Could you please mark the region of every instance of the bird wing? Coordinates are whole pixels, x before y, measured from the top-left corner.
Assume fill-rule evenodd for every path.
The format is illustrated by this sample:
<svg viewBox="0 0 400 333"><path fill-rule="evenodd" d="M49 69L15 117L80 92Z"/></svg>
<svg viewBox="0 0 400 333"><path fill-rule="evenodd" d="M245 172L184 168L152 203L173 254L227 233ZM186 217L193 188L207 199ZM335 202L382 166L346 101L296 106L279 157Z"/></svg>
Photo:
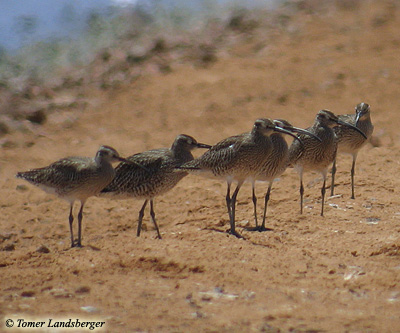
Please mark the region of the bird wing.
<svg viewBox="0 0 400 333"><path fill-rule="evenodd" d="M355 126L355 121L356 115L354 114L343 114L345 115L340 115L338 116L339 120L343 121L344 122L349 123Z"/></svg>
<svg viewBox="0 0 400 333"><path fill-rule="evenodd" d="M183 164L179 169L194 170L214 170L217 174L230 167L233 161L235 161L237 156L240 152L248 143L246 139L248 134L247 132L243 134L234 136L224 139L215 145L198 158Z"/></svg>
<svg viewBox="0 0 400 333"><path fill-rule="evenodd" d="M167 168L173 169L172 163L168 163L169 154L172 154L169 149L159 149L157 150L152 150L136 154L129 157L126 159L140 165L125 163L127 162L122 162L115 168L116 174L113 180L106 188L102 190L103 193L108 192L117 192L122 189L127 188L131 189L148 182L154 177Z"/></svg>
<svg viewBox="0 0 400 333"><path fill-rule="evenodd" d="M235 147L237 147L243 143L245 138L248 133L244 133L244 134L235 135L222 140L210 148L209 151L220 151L224 149L229 148L233 145L235 145Z"/></svg>
<svg viewBox="0 0 400 333"><path fill-rule="evenodd" d="M316 145L319 145L319 141L315 138L311 136L304 134L297 134L297 135L300 140L294 140L289 148L289 164L290 166L294 166L297 162L303 155L306 150L310 148L307 147L312 147ZM309 131L313 128L311 127L307 128Z"/></svg>
<svg viewBox="0 0 400 333"><path fill-rule="evenodd" d="M57 161L46 167L35 169L25 172L20 172L17 176L26 180L36 185L41 185L60 188L69 187L73 184L78 184L91 177L92 172L88 169L91 163L94 169L96 167L92 158L70 157Z"/></svg>

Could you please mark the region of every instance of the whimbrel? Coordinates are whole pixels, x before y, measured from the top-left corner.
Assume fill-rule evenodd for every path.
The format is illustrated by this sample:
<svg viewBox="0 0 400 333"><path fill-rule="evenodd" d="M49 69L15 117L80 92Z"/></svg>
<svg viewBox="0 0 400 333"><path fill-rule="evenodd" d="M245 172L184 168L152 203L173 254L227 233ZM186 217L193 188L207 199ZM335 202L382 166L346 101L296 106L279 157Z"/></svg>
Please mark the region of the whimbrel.
<svg viewBox="0 0 400 333"><path fill-rule="evenodd" d="M56 195L70 203L70 208L69 221L71 241L71 247L81 247L81 235L83 208L85 203L88 198L95 195L111 182L115 175L114 169L110 163L117 161L125 161L114 148L107 146L101 146L97 152L95 158L81 157L69 157L61 159L45 167L17 173L16 177L24 179L36 186L49 193ZM76 200L80 200L81 206L78 215L78 238L75 243L73 233L73 205Z"/></svg>
<svg viewBox="0 0 400 333"><path fill-rule="evenodd" d="M272 149L270 153L257 176L257 180L268 181L268 188L265 195L263 219L260 227L257 222L256 204L257 200L254 187L254 181L252 184L252 190L256 228L248 228L249 231L264 231L269 230L265 226L267 207L273 182L278 177L286 170L289 160L289 152L287 143L281 132L273 132L270 136L272 143ZM281 119L272 120L275 125L291 132L312 136L317 140L322 141L319 137L312 133L302 129L292 126L288 121ZM295 139L299 140L299 138L295 136Z"/></svg>
<svg viewBox="0 0 400 333"><path fill-rule="evenodd" d="M238 135L226 138L215 145L208 151L200 157L181 166L180 169L188 171L192 173L198 172L204 176L221 178L227 181L227 188L226 201L228 213L230 220L230 229L229 233L239 238L243 238L235 229L235 218L236 198L241 187L246 180L253 181L261 168L265 160L272 148L272 143L269 137L274 131L289 132L278 127L269 119L259 119L255 121L252 131ZM237 182L237 186L231 197L230 193L231 186L233 182Z"/></svg>
<svg viewBox="0 0 400 333"><path fill-rule="evenodd" d="M313 125L306 130L318 136L323 141L319 141L312 137L303 135L300 135L302 144L295 140L290 147L289 152L289 161L298 171L300 179L300 212L303 213L303 196L304 192L303 181L303 172L309 170L314 170L320 172L323 177L323 185L321 189L322 200L321 207L321 217L324 213L324 205L326 178L329 165L332 163L335 157L337 148L337 143L335 135L332 128L336 125L340 125L350 127L359 132L360 134L365 136L363 132L356 127L341 120L331 112L327 110L322 110L318 112Z"/></svg>
<svg viewBox="0 0 400 333"><path fill-rule="evenodd" d="M352 191L351 199L355 199L354 188L354 179L356 159L359 151L369 140L373 132L374 127L372 124L370 114L370 105L363 103L359 103L355 108L355 114L339 115L339 119L345 122L352 124L358 128L366 135L367 139L359 133L351 128L338 126L333 128L338 139L338 153L346 153L352 155L351 181ZM332 173L331 196L334 195L334 189L336 169L336 157L333 162Z"/></svg>
<svg viewBox="0 0 400 333"><path fill-rule="evenodd" d="M151 150L136 154L127 158L127 160L142 165L146 170L131 164L125 163L120 163L115 169L116 175L112 182L105 188L101 191L100 196L106 196L115 199L123 199L132 198L145 200L139 214L137 232L137 236L140 236L142 222L146 205L150 200L150 215L158 236L161 240L161 235L156 221L153 202L154 198L167 192L173 188L188 173L184 171L176 171L175 167L179 166L184 163L193 160L192 150L196 148L211 148L211 146L197 142L193 137L182 134L177 136L171 148L163 148Z"/></svg>

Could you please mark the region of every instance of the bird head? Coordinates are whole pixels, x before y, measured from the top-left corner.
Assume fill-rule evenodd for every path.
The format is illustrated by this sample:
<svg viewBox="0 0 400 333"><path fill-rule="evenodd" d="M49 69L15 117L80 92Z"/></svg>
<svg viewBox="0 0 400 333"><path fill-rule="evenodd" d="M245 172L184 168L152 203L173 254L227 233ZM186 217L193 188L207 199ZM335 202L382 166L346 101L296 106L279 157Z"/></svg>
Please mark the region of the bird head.
<svg viewBox="0 0 400 333"><path fill-rule="evenodd" d="M355 108L356 115L355 124L357 126L359 121L368 119L368 118L370 114L370 105L366 103L359 103Z"/></svg>

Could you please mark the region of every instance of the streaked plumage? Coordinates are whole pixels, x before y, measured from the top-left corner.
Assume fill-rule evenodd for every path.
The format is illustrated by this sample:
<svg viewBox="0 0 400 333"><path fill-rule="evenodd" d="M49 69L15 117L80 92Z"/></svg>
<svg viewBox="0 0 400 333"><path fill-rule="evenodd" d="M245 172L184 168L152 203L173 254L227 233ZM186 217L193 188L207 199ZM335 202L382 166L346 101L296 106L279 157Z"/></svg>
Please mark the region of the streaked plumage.
<svg viewBox="0 0 400 333"><path fill-rule="evenodd" d="M330 111L326 110L320 110L317 115L314 124L306 130L318 136L323 141L319 141L312 137L301 134L300 137L302 144L297 141L293 142L289 150L289 160L291 165L293 165L298 172L300 177L300 199L301 214L303 211L303 199L304 189L302 180L304 171L313 170L321 173L323 177L323 185L321 189L322 200L321 207L321 216L323 216L324 210L325 189L327 172L329 166L333 161L336 155L337 145L336 137L332 128L336 125L348 126L353 128L358 131L360 130L353 126L342 121Z"/></svg>
<svg viewBox="0 0 400 333"><path fill-rule="evenodd" d="M89 197L97 194L106 186L111 182L115 175L115 171L110 163L124 160L113 147L105 146L101 146L94 158L82 157L69 157L61 159L45 167L23 172L18 172L16 176L27 181L49 193L56 195L70 203L70 211L69 220L71 239L71 247L77 246L81 247L81 227L83 208L86 201ZM73 221L73 216L72 211L75 200L79 200L81 204L80 210L78 216L78 238L76 244L74 240L72 227Z"/></svg>
<svg viewBox="0 0 400 333"><path fill-rule="evenodd" d="M255 121L252 131L238 135L226 138L215 145L208 151L200 157L181 166L180 169L186 170L192 173L199 173L205 176L223 179L227 181L227 191L226 200L227 208L230 220L230 233L240 238L242 237L235 229L235 218L236 198L241 187L246 180L254 182L256 176L264 163L272 148L272 143L269 137L274 131L285 131L279 128L269 119L259 119ZM237 182L237 186L231 197L230 190L232 182Z"/></svg>
<svg viewBox="0 0 400 333"><path fill-rule="evenodd" d="M337 137L338 143L338 153L346 153L352 155L351 183L352 189L352 194L351 198L355 199L354 188L354 179L356 159L359 151L368 141L372 135L374 127L372 124L370 114L370 106L365 103L359 103L355 108L355 114L338 115L339 119L355 126L361 130L365 134L367 138L363 137L360 133L351 128L338 126L333 129ZM336 158L334 159L332 170L332 174L331 195L334 195L334 188L336 169Z"/></svg>
<svg viewBox="0 0 400 333"><path fill-rule="evenodd" d="M252 184L252 192L256 227L247 229L251 231L264 231L268 230L265 226L267 207L273 182L278 177L286 170L289 162L289 154L288 145L284 137L282 132L273 132L270 136L272 144L272 149L270 152L261 168L259 173L256 177L257 180L268 181L268 188L264 198L264 210L262 224L258 227L257 218L256 205L257 199L255 194L254 181ZM311 132L292 126L288 121L281 119L272 120L275 125L290 132L284 134L289 134L295 137L295 139L299 140L292 132L311 136L318 140L321 140Z"/></svg>
<svg viewBox="0 0 400 333"><path fill-rule="evenodd" d="M115 199L123 199L132 198L145 200L139 214L139 218L137 232L137 236L140 235L143 216L146 205L150 200L150 212L151 218L156 228L158 237L161 238L160 232L156 222L153 204L154 198L168 192L188 173L183 171L176 171L175 168L186 162L193 160L192 150L196 148L210 148L211 146L199 143L192 137L187 135L182 134L177 136L171 148L163 148L151 150L136 154L127 158L127 160L142 165L146 170L135 165L124 163L120 163L115 169L116 175L112 182L105 188L101 191L100 196L106 196Z"/></svg>

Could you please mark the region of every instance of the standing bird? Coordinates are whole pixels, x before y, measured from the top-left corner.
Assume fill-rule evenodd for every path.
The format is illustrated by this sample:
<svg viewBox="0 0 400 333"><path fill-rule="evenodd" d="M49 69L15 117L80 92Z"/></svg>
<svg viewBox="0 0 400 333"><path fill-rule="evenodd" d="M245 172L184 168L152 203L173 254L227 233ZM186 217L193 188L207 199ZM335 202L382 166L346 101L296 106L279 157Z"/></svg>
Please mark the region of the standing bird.
<svg viewBox="0 0 400 333"><path fill-rule="evenodd" d="M300 199L301 215L303 212L303 197L304 193L303 180L303 172L309 170L314 170L320 172L323 177L323 185L321 189L322 200L321 207L321 216L323 216L324 210L325 188L328 168L335 158L337 147L337 141L334 132L332 128L336 125L346 126L356 130L362 135L365 136L363 132L356 127L341 120L329 110L322 110L318 112L313 125L306 130L318 136L323 141L319 141L312 137L301 134L300 137L302 144L296 141L293 142L289 150L289 158L290 164L294 166L298 171L300 179Z"/></svg>
<svg viewBox="0 0 400 333"><path fill-rule="evenodd" d="M193 137L182 134L177 136L171 148L162 148L147 151L130 156L127 160L143 166L146 170L128 163L120 163L115 169L116 175L112 182L105 188L103 189L99 195L109 197L115 199L125 199L129 198L144 199L144 203L139 213L137 232L137 236L140 236L142 222L146 205L150 200L150 215L157 232L158 238L162 238L156 221L153 203L154 198L167 192L173 188L188 173L184 171L176 171L175 168L186 162L193 160L192 150L196 148L211 148L211 146L197 142Z"/></svg>
<svg viewBox="0 0 400 333"><path fill-rule="evenodd" d="M374 127L372 124L370 114L370 105L363 103L359 103L355 108L355 114L339 115L338 118L343 121L352 124L361 130L366 136L366 138L358 132L348 127L339 127L341 126L334 127L334 131L337 137L338 143L338 153L346 153L352 155L351 181L352 191L351 199L355 199L354 188L354 179L356 159L359 151L369 140L373 132ZM336 169L336 157L333 162L332 173L331 196L334 196L334 189Z"/></svg>
<svg viewBox="0 0 400 333"><path fill-rule="evenodd" d="M270 136L272 143L272 149L261 169L259 174L257 176L257 180L268 181L268 189L265 195L263 219L260 227L257 221L256 204L257 200L254 187L254 181L252 184L252 190L254 209L255 220L256 226L253 228L248 228L249 231L265 231L269 230L265 225L267 207L273 182L278 177L286 170L289 162L289 151L287 143L281 132L273 132ZM290 132L302 134L310 136L321 142L321 140L318 136L306 130L292 126L288 121L281 119L277 119L272 122L277 126ZM300 139L292 134L297 140L301 143Z"/></svg>
<svg viewBox="0 0 400 333"><path fill-rule="evenodd" d="M69 221L71 240L71 247L81 247L81 235L83 208L85 203L88 198L97 194L106 186L111 182L115 175L115 171L111 164L112 162L121 161L125 161L114 148L105 145L100 147L94 158L82 157L69 157L61 159L45 167L17 173L16 177L23 179L37 186L48 193L54 194L70 203L70 210ZM78 215L78 238L75 243L73 233L73 205L76 200L80 200L81 206Z"/></svg>
<svg viewBox="0 0 400 333"><path fill-rule="evenodd" d="M178 168L190 172L198 172L205 176L220 178L226 180L227 184L226 204L230 221L230 229L229 233L239 238L243 238L235 229L235 218L236 198L241 187L246 180L253 182L260 170L272 148L272 143L269 136L275 131L291 133L277 126L269 119L259 119L255 121L252 131L238 135L226 138L215 145L208 151L200 157L194 160L184 164ZM237 181L237 186L232 196L230 194L231 184Z"/></svg>

